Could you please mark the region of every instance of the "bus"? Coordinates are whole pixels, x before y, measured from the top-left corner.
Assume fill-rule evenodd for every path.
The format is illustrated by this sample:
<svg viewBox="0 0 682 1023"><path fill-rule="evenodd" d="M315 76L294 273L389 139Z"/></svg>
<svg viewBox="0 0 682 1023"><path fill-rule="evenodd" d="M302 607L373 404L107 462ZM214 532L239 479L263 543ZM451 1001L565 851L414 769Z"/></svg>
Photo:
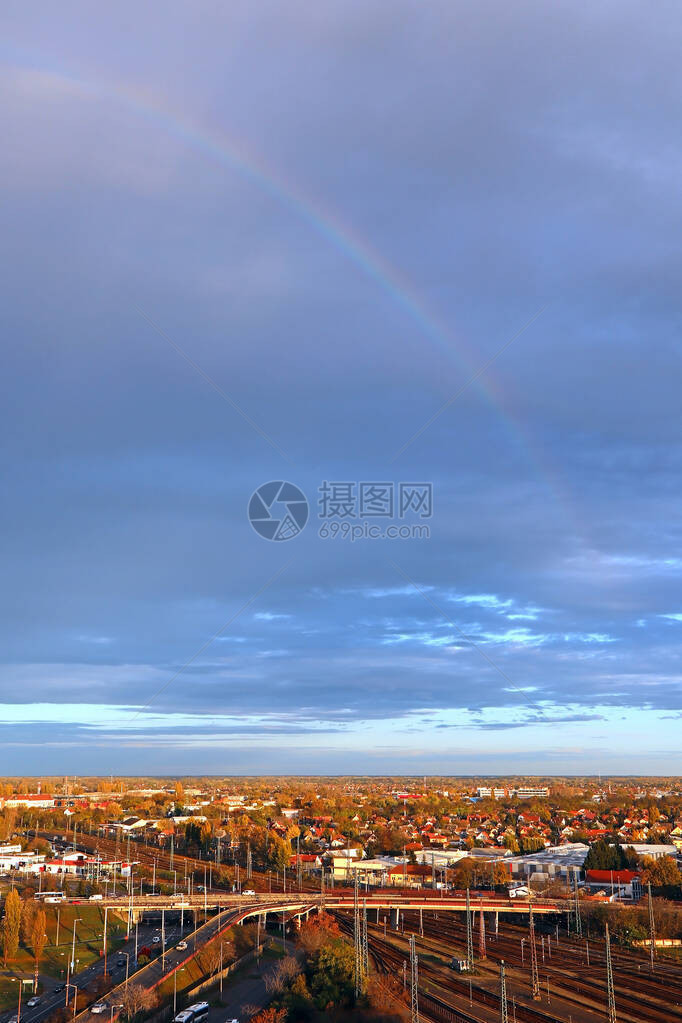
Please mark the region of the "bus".
<svg viewBox="0 0 682 1023"><path fill-rule="evenodd" d="M186 1009L177 1014L174 1018L174 1023L200 1023L208 1018L209 1010L209 1003L204 1001L192 1004Z"/></svg>

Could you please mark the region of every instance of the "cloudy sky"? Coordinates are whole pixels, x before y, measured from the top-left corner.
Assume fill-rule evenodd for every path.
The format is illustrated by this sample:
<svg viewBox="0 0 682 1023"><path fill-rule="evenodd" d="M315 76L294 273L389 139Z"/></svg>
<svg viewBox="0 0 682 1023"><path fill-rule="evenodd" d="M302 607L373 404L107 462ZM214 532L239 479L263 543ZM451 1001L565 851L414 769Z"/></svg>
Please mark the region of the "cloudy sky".
<svg viewBox="0 0 682 1023"><path fill-rule="evenodd" d="M147 3L27 5L10 0L3 8L0 37L2 274L0 690L1 773L171 772L670 773L682 771L680 423L680 20L677 5L632 3L432 2ZM326 520L319 489L324 482L369 483L433 483L432 517L394 510L394 524L427 526L431 536L348 538L342 522L388 528L388 517L368 519L357 504ZM284 480L303 489L311 508L304 532L284 542L264 541L247 521L249 497L263 483Z"/></svg>

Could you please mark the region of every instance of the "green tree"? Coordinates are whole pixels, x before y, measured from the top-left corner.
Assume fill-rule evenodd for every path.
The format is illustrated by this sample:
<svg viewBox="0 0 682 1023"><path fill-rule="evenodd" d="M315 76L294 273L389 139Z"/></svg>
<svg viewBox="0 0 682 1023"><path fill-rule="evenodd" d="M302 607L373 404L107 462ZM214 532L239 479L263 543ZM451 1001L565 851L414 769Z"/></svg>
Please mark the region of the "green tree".
<svg viewBox="0 0 682 1023"><path fill-rule="evenodd" d="M350 946L341 940L332 944L323 946L316 957L310 981L310 990L316 1005L320 1011L326 1010L328 1006L345 1006L351 1003L354 992L354 954Z"/></svg>
<svg viewBox="0 0 682 1023"><path fill-rule="evenodd" d="M628 869L628 860L621 846L614 841L601 839L591 845L584 863L584 870L617 870Z"/></svg>
<svg viewBox="0 0 682 1023"><path fill-rule="evenodd" d="M519 853L519 844L517 839L515 835L510 833L506 833L504 837L504 846L508 849L515 854Z"/></svg>

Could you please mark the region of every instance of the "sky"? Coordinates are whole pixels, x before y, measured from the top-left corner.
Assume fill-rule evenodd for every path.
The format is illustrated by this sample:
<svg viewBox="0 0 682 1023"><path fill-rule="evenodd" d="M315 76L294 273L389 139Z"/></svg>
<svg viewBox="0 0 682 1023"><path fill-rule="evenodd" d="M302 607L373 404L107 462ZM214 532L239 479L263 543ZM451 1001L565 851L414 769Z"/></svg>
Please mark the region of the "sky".
<svg viewBox="0 0 682 1023"><path fill-rule="evenodd" d="M170 773L669 774L682 772L680 426L680 49L682 26L677 5L621 2L329 2L36 4L8 1L0 17L0 169L2 364L0 379L0 774ZM252 493L272 480L298 486L309 506L305 528L286 540L265 540L248 521ZM428 502L399 512L400 495L418 493ZM292 508L276 501L268 515L281 522Z"/></svg>

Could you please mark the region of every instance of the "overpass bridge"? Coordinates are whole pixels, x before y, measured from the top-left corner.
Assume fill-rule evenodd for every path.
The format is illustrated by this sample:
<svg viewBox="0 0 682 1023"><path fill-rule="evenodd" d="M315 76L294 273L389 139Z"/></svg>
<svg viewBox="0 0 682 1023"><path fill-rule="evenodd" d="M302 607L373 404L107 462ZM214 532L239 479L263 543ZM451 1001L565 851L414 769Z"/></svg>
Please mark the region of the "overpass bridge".
<svg viewBox="0 0 682 1023"><path fill-rule="evenodd" d="M128 916L134 921L145 914L219 912L230 910L240 914L243 919L254 916L283 913L291 915L306 915L315 910L348 910L354 907L355 894L351 888L314 892L266 893L250 895L214 890L189 896L182 893L160 896L130 894L106 897L95 901L74 898L62 900L74 905L90 901L104 909ZM417 910L445 912L466 912L466 894L415 890L377 889L359 893L360 902L370 910L384 910L394 913L403 910ZM514 898L493 893L471 892L469 899L470 910L508 914L529 914L531 905L535 915L568 914L573 909L570 900Z"/></svg>

